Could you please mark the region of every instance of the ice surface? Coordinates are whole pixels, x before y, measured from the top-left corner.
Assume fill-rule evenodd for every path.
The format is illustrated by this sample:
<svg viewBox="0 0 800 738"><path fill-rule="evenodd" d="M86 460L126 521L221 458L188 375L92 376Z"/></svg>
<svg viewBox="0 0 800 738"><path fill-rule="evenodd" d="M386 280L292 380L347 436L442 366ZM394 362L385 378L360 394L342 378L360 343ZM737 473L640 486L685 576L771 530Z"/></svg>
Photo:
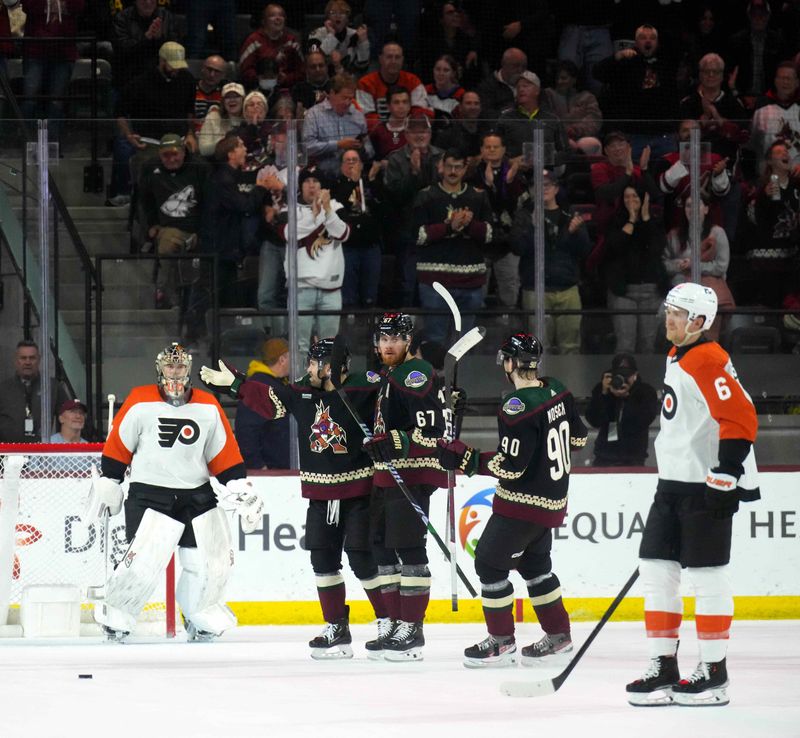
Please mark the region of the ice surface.
<svg viewBox="0 0 800 738"><path fill-rule="evenodd" d="M800 621L735 622L728 658L731 705L719 708L633 708L626 704L624 685L641 674L648 661L642 623L610 623L563 686L555 695L527 700L506 698L497 691L500 681L551 676L558 670L507 669L467 670L460 664L463 648L485 637L481 624L427 624L424 662L399 664L368 661L361 644L374 636L375 626L353 625L355 659L335 662L312 662L307 643L322 627L242 627L209 644L151 639L118 645L86 640L79 642L0 640L0 735L11 738L101 736L111 738L199 737L328 738L428 738L501 738L545 736L593 738L600 736L645 738L701 736L705 738L787 738L800 736ZM689 674L698 661L693 622L684 624L680 654L681 672ZM517 642L524 646L540 636L537 624L520 624ZM572 633L579 644L595 624L577 623ZM86 672L94 675L91 680L77 678Z"/></svg>

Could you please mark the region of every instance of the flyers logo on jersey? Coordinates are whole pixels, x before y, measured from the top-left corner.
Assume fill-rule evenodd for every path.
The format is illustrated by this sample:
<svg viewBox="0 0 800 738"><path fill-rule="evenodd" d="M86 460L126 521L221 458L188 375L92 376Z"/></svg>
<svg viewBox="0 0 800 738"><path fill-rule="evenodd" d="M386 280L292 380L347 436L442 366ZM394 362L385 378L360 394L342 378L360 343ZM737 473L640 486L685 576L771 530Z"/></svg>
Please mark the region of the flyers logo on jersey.
<svg viewBox="0 0 800 738"><path fill-rule="evenodd" d="M677 397L674 389L668 385L664 385L664 393L662 405L662 414L666 420L670 420L675 416L677 409Z"/></svg>
<svg viewBox="0 0 800 738"><path fill-rule="evenodd" d="M166 448L170 448L174 446L176 440L185 445L190 445L197 441L200 434L200 429L196 422L190 419L170 418L159 418L158 433L159 431L159 446Z"/></svg>

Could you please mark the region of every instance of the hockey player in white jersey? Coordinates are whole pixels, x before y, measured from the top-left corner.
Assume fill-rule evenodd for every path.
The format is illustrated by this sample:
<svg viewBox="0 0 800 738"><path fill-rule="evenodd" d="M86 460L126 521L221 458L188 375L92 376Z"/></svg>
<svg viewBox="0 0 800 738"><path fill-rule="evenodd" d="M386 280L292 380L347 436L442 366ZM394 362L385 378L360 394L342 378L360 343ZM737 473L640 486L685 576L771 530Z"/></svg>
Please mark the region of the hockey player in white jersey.
<svg viewBox="0 0 800 738"><path fill-rule="evenodd" d="M712 325L717 312L717 297L711 289L695 283L683 283L670 290L665 301L667 338L673 345L667 357L660 431L655 443L658 471L658 486L646 523L640 548L640 573L645 595L645 622L651 661L645 675L627 685L629 703L639 706L670 705L724 705L728 703L726 655L733 610L733 597L728 575L733 517L741 502L760 498L752 445L756 437L757 417L751 398L742 387L727 353L715 342L707 340L702 333ZM701 659L694 673L681 680L677 660L678 635L683 613L679 587L683 568L687 572L696 594L695 620Z"/></svg>
<svg viewBox="0 0 800 738"><path fill-rule="evenodd" d="M182 571L175 594L183 615L189 640L210 640L236 624L236 618L224 602L224 591L233 562L233 550L228 522L210 484L211 474L228 489L230 501L237 507L244 532L252 532L261 523L263 504L246 479L245 466L229 424L217 400L209 392L191 387L191 354L175 342L156 356L157 383L134 388L118 413L103 450L100 477L95 479L84 523L103 514L106 508L113 516L123 505L121 481L130 468L130 484L125 506L125 526L129 548L107 582L105 599L95 607L95 617L111 640L121 640L134 629L137 615L150 597L177 544Z"/></svg>

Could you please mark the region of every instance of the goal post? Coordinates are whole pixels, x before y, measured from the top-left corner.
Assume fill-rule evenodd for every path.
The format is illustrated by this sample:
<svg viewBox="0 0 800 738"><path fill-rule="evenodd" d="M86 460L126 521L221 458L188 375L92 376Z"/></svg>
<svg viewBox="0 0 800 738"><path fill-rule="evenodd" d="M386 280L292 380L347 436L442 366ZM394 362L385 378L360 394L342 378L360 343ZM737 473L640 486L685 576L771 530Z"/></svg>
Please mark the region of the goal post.
<svg viewBox="0 0 800 738"><path fill-rule="evenodd" d="M103 588L106 575L122 559L127 548L123 512L106 519L109 527L107 536L103 519L83 525L81 518L91 487L91 466L100 467L102 444L0 444L0 635L22 635L19 623L19 608L25 588L46 585L72 585L80 590L82 617L81 633L88 635L101 633L92 616L93 603L86 594ZM174 555L161 581L138 619L136 633L172 637L176 634L175 582ZM127 481L122 488L127 491Z"/></svg>

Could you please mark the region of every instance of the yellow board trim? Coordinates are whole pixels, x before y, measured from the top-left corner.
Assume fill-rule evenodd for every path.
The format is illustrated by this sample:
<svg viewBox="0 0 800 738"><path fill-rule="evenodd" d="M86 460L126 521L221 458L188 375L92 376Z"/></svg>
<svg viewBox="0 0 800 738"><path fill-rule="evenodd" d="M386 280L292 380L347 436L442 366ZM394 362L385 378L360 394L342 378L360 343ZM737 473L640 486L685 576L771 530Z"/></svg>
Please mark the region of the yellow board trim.
<svg viewBox="0 0 800 738"><path fill-rule="evenodd" d="M320 604L316 601L278 602L229 602L241 625L285 625L318 624L322 619ZM800 596L735 596L735 620L767 620L800 619ZM460 599L458 613L452 613L450 600L431 600L426 615L426 622L483 622L483 613L480 599ZM613 598L564 598L564 604L573 622L598 621L610 604ZM628 598L621 603L613 617L614 621L643 621L643 598ZM374 613L368 601L350 601L350 622L355 623L367 623L374 620ZM536 618L528 598L523 600L523 618L525 622L535 622ZM688 620L694 617L694 598L688 597L684 599L684 615Z"/></svg>

